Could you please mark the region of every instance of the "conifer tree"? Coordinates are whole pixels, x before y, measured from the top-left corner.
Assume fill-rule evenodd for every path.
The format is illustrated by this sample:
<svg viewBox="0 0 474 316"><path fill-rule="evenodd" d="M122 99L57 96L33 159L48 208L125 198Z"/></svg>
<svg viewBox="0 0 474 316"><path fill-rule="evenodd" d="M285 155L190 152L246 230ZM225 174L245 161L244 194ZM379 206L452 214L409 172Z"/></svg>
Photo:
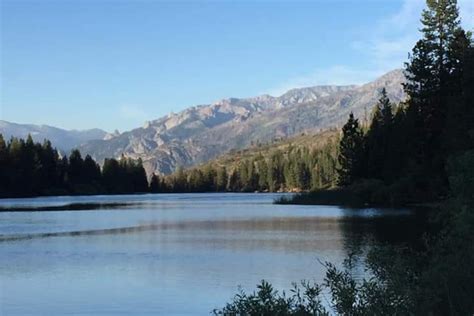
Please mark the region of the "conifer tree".
<svg viewBox="0 0 474 316"><path fill-rule="evenodd" d="M149 188L151 193L158 193L162 192L160 177L156 174L154 172L151 178Z"/></svg>
<svg viewBox="0 0 474 316"><path fill-rule="evenodd" d="M240 177L239 171L237 170L233 170L230 175L229 177L228 186L228 190L232 192L237 192L242 191L242 183Z"/></svg>
<svg viewBox="0 0 474 316"><path fill-rule="evenodd" d="M351 113L347 122L342 129L343 134L340 145L338 160L340 166L338 170L338 184L342 186L351 184L361 176L363 167L363 159L362 155L363 151L363 135L357 119L355 119L353 113Z"/></svg>
<svg viewBox="0 0 474 316"><path fill-rule="evenodd" d="M268 186L268 167L265 159L262 155L258 160L257 164L258 184L258 186L259 190L264 191L269 189Z"/></svg>
<svg viewBox="0 0 474 316"><path fill-rule="evenodd" d="M370 178L383 178L384 168L386 164L385 162L387 158L387 153L390 140L390 133L393 121L392 107L384 87L381 92L381 96L378 103L375 107L370 127L366 135L365 143L366 155L367 171L365 175Z"/></svg>
<svg viewBox="0 0 474 316"><path fill-rule="evenodd" d="M216 173L216 191L221 192L226 190L227 188L228 175L227 174L226 168L221 166L217 168Z"/></svg>
<svg viewBox="0 0 474 316"><path fill-rule="evenodd" d="M187 178L185 174L184 169L180 166L178 166L174 176L171 190L174 192L182 192L186 191L187 187Z"/></svg>
<svg viewBox="0 0 474 316"><path fill-rule="evenodd" d="M437 152L439 148L441 132L444 126L448 108L446 101L451 74L455 64L451 55L450 50L460 29L458 9L456 0L427 0L427 8L423 11L421 21L423 25L422 30L423 36L414 47L409 61L406 65L406 74L407 82L404 86L406 92L410 98L410 115L414 115L420 130L413 132L421 134L420 147L423 163L427 164Z"/></svg>

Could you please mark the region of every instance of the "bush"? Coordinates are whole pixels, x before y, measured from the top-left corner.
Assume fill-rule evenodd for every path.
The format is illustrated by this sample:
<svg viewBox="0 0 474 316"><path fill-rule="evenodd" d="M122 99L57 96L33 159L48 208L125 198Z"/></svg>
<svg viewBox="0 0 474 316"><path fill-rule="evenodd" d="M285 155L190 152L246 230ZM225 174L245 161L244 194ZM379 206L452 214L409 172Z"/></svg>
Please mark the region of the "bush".
<svg viewBox="0 0 474 316"><path fill-rule="evenodd" d="M340 270L330 263L325 263L326 275L323 285L313 284L304 281L299 285L295 284L288 297L283 291L281 295L267 281L262 281L257 287L257 291L249 295L241 290L223 309L212 311L216 315L309 315L329 315L335 313L341 315L407 315L412 307L410 299L405 295L400 295L401 291L397 288L386 286L384 282L375 279L363 280L359 282L351 276L350 260L345 263L346 269ZM323 290L327 290L331 295L328 308L322 305L322 296Z"/></svg>
<svg viewBox="0 0 474 316"><path fill-rule="evenodd" d="M222 309L212 311L216 315L257 315L261 316L280 315L325 315L330 315L322 305L320 297L321 293L321 287L315 284L311 284L308 282L301 282L300 286L295 284L292 290L290 291L291 295L287 296L284 291L281 295L278 291L273 289L272 285L264 280L257 286L257 291L249 295L242 291L234 297L233 301L229 303Z"/></svg>

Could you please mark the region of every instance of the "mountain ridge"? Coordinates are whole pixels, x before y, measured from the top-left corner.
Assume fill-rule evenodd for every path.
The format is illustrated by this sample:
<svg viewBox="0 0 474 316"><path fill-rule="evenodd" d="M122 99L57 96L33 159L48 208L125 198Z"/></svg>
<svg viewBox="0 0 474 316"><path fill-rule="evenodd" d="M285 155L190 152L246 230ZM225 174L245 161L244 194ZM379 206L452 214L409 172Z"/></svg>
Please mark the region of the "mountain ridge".
<svg viewBox="0 0 474 316"><path fill-rule="evenodd" d="M4 120L0 120L0 132L6 140L12 137L24 138L25 140L30 134L35 142L41 142L45 139L50 140L52 144L60 150L66 152L91 140L105 138L110 134L105 131L97 128L82 130L68 130L44 124L39 125L35 124L22 124Z"/></svg>
<svg viewBox="0 0 474 316"><path fill-rule="evenodd" d="M105 140L92 140L80 146L81 151L92 155L96 160L101 161L106 158L124 156L136 159L141 158L148 174L155 172L163 174L171 173L179 166L186 167L207 161L233 149L242 149L255 142L265 143L277 138L284 138L303 133L314 133L321 130L339 126L347 119L348 114L352 112L359 117L366 116L377 102L381 88L385 87L391 100L395 103L405 99L401 83L405 80L401 69L396 69L368 83L361 85L334 86L328 85L292 89L278 97L263 95L247 98L232 98L222 99L210 104L190 107L178 113L172 113L154 120L148 121L141 127L120 134Z"/></svg>

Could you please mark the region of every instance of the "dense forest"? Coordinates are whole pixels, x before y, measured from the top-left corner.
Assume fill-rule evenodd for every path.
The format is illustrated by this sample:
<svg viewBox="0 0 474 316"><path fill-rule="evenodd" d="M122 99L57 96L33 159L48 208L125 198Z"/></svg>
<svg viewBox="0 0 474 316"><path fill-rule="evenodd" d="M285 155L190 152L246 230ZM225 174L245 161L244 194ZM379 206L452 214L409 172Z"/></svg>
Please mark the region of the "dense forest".
<svg viewBox="0 0 474 316"><path fill-rule="evenodd" d="M146 192L157 193L206 192L243 192L266 191L271 192L328 188L336 185L337 156L339 139L337 134L322 137L318 146L303 146L290 144L280 147L271 144L269 151L250 154L251 148L242 155L231 154L231 161L212 161L204 165L188 169L179 168L174 174L163 176L153 174L148 182L141 160L133 160L123 156L119 159L105 159L102 169L90 155L83 157L78 150L72 150L69 156L63 155L53 148L51 142L46 140L42 143L35 143L30 136L26 139L13 138L6 142L0 133L0 197L18 197L48 195L113 194L142 193Z"/></svg>
<svg viewBox="0 0 474 316"><path fill-rule="evenodd" d="M197 167L188 169L179 168L174 174L163 176L153 175L151 179L151 192L222 192L226 191L241 192L268 191L266 192L305 190L326 188L336 185L337 156L339 137L331 134L329 137L325 135L320 145L315 147L295 145L291 143L280 148L274 145L267 151L259 151L255 149L249 149L244 154L233 153L230 158L223 161L218 159Z"/></svg>
<svg viewBox="0 0 474 316"><path fill-rule="evenodd" d="M83 159L79 150L73 150L69 156L61 155L47 139L42 143L35 143L30 136L25 140L14 138L6 142L0 133L0 197L19 197L45 195L96 194L114 194L148 192L148 183L145 171L140 160L136 161L123 157L119 160L113 159L106 159L102 168L88 155Z"/></svg>

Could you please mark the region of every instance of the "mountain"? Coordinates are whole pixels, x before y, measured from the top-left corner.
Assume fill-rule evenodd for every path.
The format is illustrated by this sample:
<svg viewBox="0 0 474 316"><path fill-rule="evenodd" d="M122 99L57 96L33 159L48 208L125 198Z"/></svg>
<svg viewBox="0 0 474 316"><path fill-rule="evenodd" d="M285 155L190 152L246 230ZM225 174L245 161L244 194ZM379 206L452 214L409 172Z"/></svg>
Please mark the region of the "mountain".
<svg viewBox="0 0 474 316"><path fill-rule="evenodd" d="M340 136L340 131L337 129L330 129L314 134L301 134L283 139L263 144L258 144L238 150L232 150L215 158L201 164L196 165L195 167L203 169L204 166L208 164L214 167L219 166L225 166L228 172L236 169L241 162L246 159L251 160L258 160L262 157L269 160L274 152L279 151L283 153L288 153L290 148L305 148L311 151L323 149L328 143L338 141Z"/></svg>
<svg viewBox="0 0 474 316"><path fill-rule="evenodd" d="M404 79L402 70L394 70L369 83L359 86L354 85L342 86L321 86L293 89L278 97L265 95L249 98L234 98L224 99L212 104L195 106L176 114L172 113L167 116L145 123L143 127L128 131L106 140L93 140L81 146L80 151L91 154L98 162L108 157L119 157L123 155L136 159L141 158L148 173L157 172L164 174L171 173L178 166L189 166L207 161L233 149L242 149L256 142L262 143L303 133L310 134L332 127L341 126L347 119L350 111L363 120L380 98L380 90L385 87L391 100L396 103L404 99L404 94L401 83Z"/></svg>
<svg viewBox="0 0 474 316"><path fill-rule="evenodd" d="M78 130L67 130L45 125L19 124L0 120L0 132L6 140L12 137L22 138L26 139L29 133L31 135L34 141L41 142L45 139L50 140L53 145L60 150L66 152L87 142L93 140L103 139L107 137L108 133L100 129Z"/></svg>

